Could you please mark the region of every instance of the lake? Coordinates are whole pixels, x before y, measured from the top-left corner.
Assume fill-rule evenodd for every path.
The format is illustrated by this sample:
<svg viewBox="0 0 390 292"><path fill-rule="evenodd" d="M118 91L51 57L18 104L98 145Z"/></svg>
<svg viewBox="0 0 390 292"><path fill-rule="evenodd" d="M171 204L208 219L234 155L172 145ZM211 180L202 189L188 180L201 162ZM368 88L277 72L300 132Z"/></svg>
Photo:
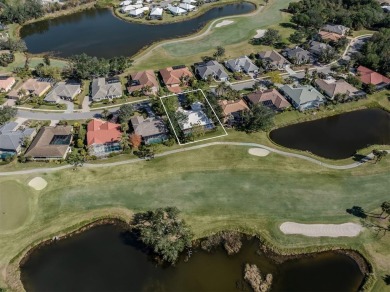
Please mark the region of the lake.
<svg viewBox="0 0 390 292"><path fill-rule="evenodd" d="M381 145L390 144L390 113L380 109L364 109L317 120L295 124L277 129L270 132L269 136L272 141L282 146L303 151L308 151L319 156L331 159L344 159L353 156L357 150L365 148L371 145L379 144Z"/></svg>
<svg viewBox="0 0 390 292"><path fill-rule="evenodd" d="M243 289L250 291L249 287L243 280L243 268L246 263L256 264L264 276L268 273L272 273L274 278L272 291L357 291L363 280L363 275L355 261L343 254L334 252L328 252L286 261L278 265L262 253L258 253L259 241L255 239L244 240L243 246L238 254L229 257L222 248L210 253L200 250L193 250L193 254L188 262L179 261L175 267L169 266L159 267L142 249L132 234L121 227L116 225L102 225L76 235L42 247L32 252L29 258L21 267L21 277L26 291L236 291Z"/></svg>
<svg viewBox="0 0 390 292"><path fill-rule="evenodd" d="M159 25L152 25L132 23L121 20L115 17L110 9L94 9L86 10L52 19L41 21L26 25L21 28L20 35L22 39L26 42L29 52L34 53L55 52L56 56L67 57L77 54L85 53L93 56L110 58L116 56L132 56L143 48L161 40L179 38L194 33L205 26L209 21L226 16L245 14L255 10L255 4L244 2L243 3L231 4L212 8L204 14L189 20L175 23Z"/></svg>

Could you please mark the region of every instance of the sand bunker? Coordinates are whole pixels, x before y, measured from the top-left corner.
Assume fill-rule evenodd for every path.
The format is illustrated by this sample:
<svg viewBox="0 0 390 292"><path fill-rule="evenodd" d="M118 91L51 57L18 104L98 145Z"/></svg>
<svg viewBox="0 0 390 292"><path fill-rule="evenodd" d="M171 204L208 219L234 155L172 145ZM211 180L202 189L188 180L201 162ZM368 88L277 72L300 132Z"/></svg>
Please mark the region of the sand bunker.
<svg viewBox="0 0 390 292"><path fill-rule="evenodd" d="M268 150L260 148L250 148L248 152L250 154L255 156L264 157L268 155L269 155L270 152Z"/></svg>
<svg viewBox="0 0 390 292"><path fill-rule="evenodd" d="M223 20L223 21L215 25L216 29L217 28L229 25L233 23L234 23L234 21L228 20Z"/></svg>
<svg viewBox="0 0 390 292"><path fill-rule="evenodd" d="M255 34L254 38L259 38L263 37L266 31L267 30L261 29L257 30L256 31L256 36Z"/></svg>
<svg viewBox="0 0 390 292"><path fill-rule="evenodd" d="M43 190L47 185L47 181L40 177L35 177L27 184L34 189L40 191L38 190Z"/></svg>
<svg viewBox="0 0 390 292"><path fill-rule="evenodd" d="M334 224L302 224L291 222L286 222L280 225L280 230L285 234L298 234L307 236L312 237L354 237L358 235L362 231L363 227L359 224L354 223Z"/></svg>

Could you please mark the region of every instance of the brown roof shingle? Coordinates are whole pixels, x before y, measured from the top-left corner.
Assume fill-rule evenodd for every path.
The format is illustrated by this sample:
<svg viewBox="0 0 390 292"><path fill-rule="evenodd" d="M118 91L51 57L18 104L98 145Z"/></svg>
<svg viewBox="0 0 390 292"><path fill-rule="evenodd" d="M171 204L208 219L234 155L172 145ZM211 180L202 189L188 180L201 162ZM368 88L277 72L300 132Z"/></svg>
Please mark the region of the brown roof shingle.
<svg viewBox="0 0 390 292"><path fill-rule="evenodd" d="M30 156L34 158L65 158L68 151L72 136L72 126L57 126L55 127L42 127L28 149L25 154L25 156ZM57 136L62 136L66 142L65 144L57 144L53 143L53 139ZM70 136L68 137L64 137L65 136Z"/></svg>
<svg viewBox="0 0 390 292"><path fill-rule="evenodd" d="M278 109L283 109L289 107L290 107L290 103L275 89L270 89L263 91L259 91L248 94L248 98L251 102L252 104L265 103L266 101L270 101L274 107L275 106Z"/></svg>

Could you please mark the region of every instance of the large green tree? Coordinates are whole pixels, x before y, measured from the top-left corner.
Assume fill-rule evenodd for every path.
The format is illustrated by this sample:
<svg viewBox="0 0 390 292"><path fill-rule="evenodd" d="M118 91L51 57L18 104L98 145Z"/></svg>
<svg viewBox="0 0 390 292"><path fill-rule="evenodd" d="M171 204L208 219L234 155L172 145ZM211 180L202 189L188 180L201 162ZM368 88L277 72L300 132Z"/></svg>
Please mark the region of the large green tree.
<svg viewBox="0 0 390 292"><path fill-rule="evenodd" d="M357 56L357 60L359 63L372 69L380 71L382 74L390 76L390 28L382 29L378 32L373 35L363 46L361 52Z"/></svg>
<svg viewBox="0 0 390 292"><path fill-rule="evenodd" d="M344 25L353 29L372 28L381 27L388 23L390 16L389 14L385 14L380 6L379 1L373 0L302 0L298 2L293 2L289 4L288 10L293 14L292 21L302 27L318 29L326 23L332 23Z"/></svg>
<svg viewBox="0 0 390 292"><path fill-rule="evenodd" d="M125 104L121 106L120 107L118 111L118 118L120 123L127 123L130 118L133 114L134 113L134 109L132 105L130 104Z"/></svg>
<svg viewBox="0 0 390 292"><path fill-rule="evenodd" d="M238 128L247 132L253 132L264 131L269 129L274 125L273 119L275 114L272 110L262 104L258 104L251 107L251 110L242 111L240 114L240 120Z"/></svg>
<svg viewBox="0 0 390 292"><path fill-rule="evenodd" d="M142 242L148 246L165 261L173 264L177 261L182 251L187 247L191 246L192 233L186 224L179 216L179 210L175 207L167 207L165 208L159 208L155 210L135 214L133 221L134 229Z"/></svg>
<svg viewBox="0 0 390 292"><path fill-rule="evenodd" d="M24 1L11 1L6 4L1 13L0 18L1 22L12 23L19 23L21 24L31 19L42 17L44 15L44 11L42 3L40 0L26 0Z"/></svg>
<svg viewBox="0 0 390 292"><path fill-rule="evenodd" d="M0 125L2 125L6 123L16 116L17 112L17 109L9 106L5 106L1 108L0 109Z"/></svg>

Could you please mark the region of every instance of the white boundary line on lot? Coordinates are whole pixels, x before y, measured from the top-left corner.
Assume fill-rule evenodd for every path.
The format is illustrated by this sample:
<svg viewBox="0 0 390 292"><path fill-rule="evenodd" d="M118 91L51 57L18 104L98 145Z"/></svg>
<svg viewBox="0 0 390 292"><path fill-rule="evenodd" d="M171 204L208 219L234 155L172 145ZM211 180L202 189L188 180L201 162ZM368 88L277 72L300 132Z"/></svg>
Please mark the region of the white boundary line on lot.
<svg viewBox="0 0 390 292"><path fill-rule="evenodd" d="M172 122L167 111L162 99L169 97L176 96L177 98L179 94L175 94L168 95L159 97L167 116L170 123L173 131L176 137L177 141L180 146L196 143L203 141L205 141L221 137L227 136L228 134L222 123L208 100L202 89L194 89L196 90L192 90L181 92L180 94L184 94L194 92L200 91L204 97L208 105L211 109L222 128L225 133L225 134L213 137L203 139L195 141L185 143L181 143L175 130Z"/></svg>

